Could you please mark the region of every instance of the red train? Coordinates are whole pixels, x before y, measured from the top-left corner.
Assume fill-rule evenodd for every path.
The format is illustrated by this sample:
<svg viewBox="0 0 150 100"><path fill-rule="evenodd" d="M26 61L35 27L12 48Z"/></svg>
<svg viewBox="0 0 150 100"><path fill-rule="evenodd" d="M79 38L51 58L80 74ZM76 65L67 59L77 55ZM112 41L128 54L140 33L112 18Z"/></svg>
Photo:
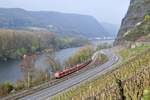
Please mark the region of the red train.
<svg viewBox="0 0 150 100"><path fill-rule="evenodd" d="M62 71L57 72L54 74L55 78L61 78L72 73L76 72L85 67L93 61L91 60L88 61L84 63L78 64L70 68L68 68Z"/></svg>

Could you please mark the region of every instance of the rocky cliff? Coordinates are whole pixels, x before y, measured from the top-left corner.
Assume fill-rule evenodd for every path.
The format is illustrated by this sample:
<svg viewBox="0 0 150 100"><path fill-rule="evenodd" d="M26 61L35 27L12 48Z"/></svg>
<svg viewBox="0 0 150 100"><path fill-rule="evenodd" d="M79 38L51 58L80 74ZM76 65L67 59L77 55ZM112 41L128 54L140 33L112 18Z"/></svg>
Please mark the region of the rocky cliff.
<svg viewBox="0 0 150 100"><path fill-rule="evenodd" d="M115 44L123 43L121 42L127 39L123 37L125 37L125 36L130 34L130 31L134 29L135 27L136 29L138 25L138 28L140 24L142 24L144 25L148 23L144 23L146 22L143 23L144 19L145 15L150 15L150 0L131 0L130 3L129 9L128 9L127 13L123 19L122 22L119 32L117 36L117 38L115 42ZM138 38L136 36L136 39L134 39L134 37L135 36L132 36L132 40L135 40ZM139 39L141 36L143 35L139 35ZM134 33L133 30L132 33ZM142 34L142 33L143 32L139 33ZM150 25L146 25L148 26ZM149 30L148 28L147 30ZM144 33L144 30L143 31Z"/></svg>

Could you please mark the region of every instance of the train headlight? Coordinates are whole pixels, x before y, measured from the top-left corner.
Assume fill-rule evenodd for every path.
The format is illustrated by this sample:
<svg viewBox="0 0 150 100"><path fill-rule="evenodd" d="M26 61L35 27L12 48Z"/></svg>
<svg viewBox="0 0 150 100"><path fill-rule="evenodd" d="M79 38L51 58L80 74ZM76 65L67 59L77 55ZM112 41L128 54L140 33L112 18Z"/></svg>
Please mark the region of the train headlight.
<svg viewBox="0 0 150 100"><path fill-rule="evenodd" d="M56 72L54 76L57 78L58 76L59 78L59 72Z"/></svg>

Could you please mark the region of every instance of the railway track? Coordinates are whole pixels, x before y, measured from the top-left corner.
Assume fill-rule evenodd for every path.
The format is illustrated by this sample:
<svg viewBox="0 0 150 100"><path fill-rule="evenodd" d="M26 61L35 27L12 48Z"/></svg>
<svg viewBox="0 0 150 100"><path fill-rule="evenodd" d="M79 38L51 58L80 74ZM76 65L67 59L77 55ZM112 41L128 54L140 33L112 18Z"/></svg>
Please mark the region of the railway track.
<svg viewBox="0 0 150 100"><path fill-rule="evenodd" d="M111 65L112 65L118 61L118 57L113 54L113 53L108 50L103 50L102 52L98 52L93 56L96 56L96 54L101 53L105 54L109 59L109 61L102 65L98 67L86 70L87 71L82 71L81 69L81 72L83 73L79 74L74 73L74 75L71 75L58 80L53 80L50 82L48 82L37 87L32 88L29 90L24 91L21 93L19 93L13 96L14 95L5 98L2 100L13 100L17 99L26 100L43 100L43 98L46 98L54 95L75 85L76 85L89 79L93 78L93 77L98 75L98 73L100 73L104 72L108 69L111 69Z"/></svg>

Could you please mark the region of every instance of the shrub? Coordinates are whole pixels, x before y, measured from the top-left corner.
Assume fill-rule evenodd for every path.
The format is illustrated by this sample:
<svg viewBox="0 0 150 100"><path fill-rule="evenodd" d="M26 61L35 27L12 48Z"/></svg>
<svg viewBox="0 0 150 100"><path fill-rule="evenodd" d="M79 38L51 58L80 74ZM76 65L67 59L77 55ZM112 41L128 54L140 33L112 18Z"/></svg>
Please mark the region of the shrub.
<svg viewBox="0 0 150 100"><path fill-rule="evenodd" d="M14 88L13 84L9 82L4 82L6 83L0 84L0 96L4 96L10 93Z"/></svg>
<svg viewBox="0 0 150 100"><path fill-rule="evenodd" d="M144 17L144 21L150 21L150 16L148 15L147 15Z"/></svg>
<svg viewBox="0 0 150 100"><path fill-rule="evenodd" d="M94 49L90 46L86 46L81 48L77 51L77 52L66 61L65 64L67 66L73 65L84 62L85 61L90 58L91 58L92 54L94 53Z"/></svg>
<svg viewBox="0 0 150 100"><path fill-rule="evenodd" d="M112 47L112 45L107 43L102 43L104 44L98 44L96 48L96 50L98 50L110 48Z"/></svg>
<svg viewBox="0 0 150 100"><path fill-rule="evenodd" d="M142 95L144 95L142 99L143 100L150 100L150 88L144 90L144 94Z"/></svg>
<svg viewBox="0 0 150 100"><path fill-rule="evenodd" d="M25 82L26 84L26 82L22 80L18 80L16 83L15 88L17 90L21 90L25 88L26 86Z"/></svg>

